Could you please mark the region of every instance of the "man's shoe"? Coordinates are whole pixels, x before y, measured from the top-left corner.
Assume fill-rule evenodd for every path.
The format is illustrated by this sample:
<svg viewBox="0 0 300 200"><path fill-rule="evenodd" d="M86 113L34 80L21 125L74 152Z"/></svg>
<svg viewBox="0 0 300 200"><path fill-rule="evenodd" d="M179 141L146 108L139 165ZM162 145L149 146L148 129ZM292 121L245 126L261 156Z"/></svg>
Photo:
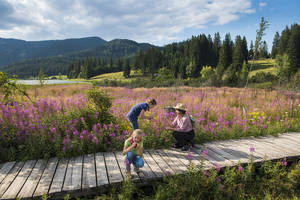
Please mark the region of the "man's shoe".
<svg viewBox="0 0 300 200"><path fill-rule="evenodd" d="M182 148L182 146L176 143L172 146L175 146L173 147L177 149Z"/></svg>

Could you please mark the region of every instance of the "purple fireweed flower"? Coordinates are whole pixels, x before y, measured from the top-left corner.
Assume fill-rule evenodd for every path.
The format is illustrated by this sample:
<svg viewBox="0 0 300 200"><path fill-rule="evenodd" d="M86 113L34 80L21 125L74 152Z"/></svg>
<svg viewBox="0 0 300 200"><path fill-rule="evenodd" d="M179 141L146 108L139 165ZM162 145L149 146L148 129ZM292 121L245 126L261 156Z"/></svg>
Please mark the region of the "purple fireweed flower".
<svg viewBox="0 0 300 200"><path fill-rule="evenodd" d="M213 164L218 172L219 170L220 172L220 167L218 163L213 163Z"/></svg>
<svg viewBox="0 0 300 200"><path fill-rule="evenodd" d="M207 176L208 172L208 170L204 170L203 173L204 176Z"/></svg>
<svg viewBox="0 0 300 200"><path fill-rule="evenodd" d="M250 151L251 153L255 151L255 148L254 147L250 147Z"/></svg>
<svg viewBox="0 0 300 200"><path fill-rule="evenodd" d="M188 151L187 158L188 160L192 160L193 158L192 154L189 152Z"/></svg>
<svg viewBox="0 0 300 200"><path fill-rule="evenodd" d="M109 136L111 137L115 137L117 135L114 133L110 133Z"/></svg>
<svg viewBox="0 0 300 200"><path fill-rule="evenodd" d="M242 166L239 166L238 168L238 172L239 170L240 172L245 170L244 169Z"/></svg>
<svg viewBox="0 0 300 200"><path fill-rule="evenodd" d="M77 130L76 130L72 133L75 135L79 135L79 131Z"/></svg>
<svg viewBox="0 0 300 200"><path fill-rule="evenodd" d="M82 140L83 139L83 135L80 135L80 139Z"/></svg>
<svg viewBox="0 0 300 200"><path fill-rule="evenodd" d="M267 128L267 125L263 125L262 128L265 129Z"/></svg>
<svg viewBox="0 0 300 200"><path fill-rule="evenodd" d="M51 127L51 132L54 133L56 132L56 128L54 126L52 129Z"/></svg>
<svg viewBox="0 0 300 200"><path fill-rule="evenodd" d="M285 157L282 161L282 165L285 166L287 166L287 162Z"/></svg>
<svg viewBox="0 0 300 200"><path fill-rule="evenodd" d="M202 151L202 156L204 156L204 157L208 155L208 150L206 149Z"/></svg>
<svg viewBox="0 0 300 200"><path fill-rule="evenodd" d="M216 182L220 183L221 181L221 180L220 176L217 176L216 178Z"/></svg>
<svg viewBox="0 0 300 200"><path fill-rule="evenodd" d="M108 128L106 124L105 125L104 123L103 128L107 130Z"/></svg>
<svg viewBox="0 0 300 200"><path fill-rule="evenodd" d="M95 135L92 140L95 144L99 144L99 141L97 137Z"/></svg>
<svg viewBox="0 0 300 200"><path fill-rule="evenodd" d="M81 134L84 135L88 134L88 131L86 130L82 130Z"/></svg>
<svg viewBox="0 0 300 200"><path fill-rule="evenodd" d="M92 129L93 129L94 132L97 132L98 129L96 124L94 124Z"/></svg>

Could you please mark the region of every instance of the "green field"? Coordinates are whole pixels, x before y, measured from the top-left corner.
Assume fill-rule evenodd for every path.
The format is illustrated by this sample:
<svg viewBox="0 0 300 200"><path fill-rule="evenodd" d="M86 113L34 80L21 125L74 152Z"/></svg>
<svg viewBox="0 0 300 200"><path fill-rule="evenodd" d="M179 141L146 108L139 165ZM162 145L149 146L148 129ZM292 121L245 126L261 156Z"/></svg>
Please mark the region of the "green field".
<svg viewBox="0 0 300 200"><path fill-rule="evenodd" d="M250 78L255 75L255 74L259 72L263 72L268 73L268 72L275 75L276 74L275 59L262 59L264 60L259 60L249 61L250 66L252 70L250 71L249 76Z"/></svg>
<svg viewBox="0 0 300 200"><path fill-rule="evenodd" d="M91 78L91 80L101 81L108 80L115 80L124 82L128 82L133 80L137 78L138 76L142 76L141 75L139 72L132 70L130 76L130 78L126 78L123 76L123 72L118 72L102 74Z"/></svg>

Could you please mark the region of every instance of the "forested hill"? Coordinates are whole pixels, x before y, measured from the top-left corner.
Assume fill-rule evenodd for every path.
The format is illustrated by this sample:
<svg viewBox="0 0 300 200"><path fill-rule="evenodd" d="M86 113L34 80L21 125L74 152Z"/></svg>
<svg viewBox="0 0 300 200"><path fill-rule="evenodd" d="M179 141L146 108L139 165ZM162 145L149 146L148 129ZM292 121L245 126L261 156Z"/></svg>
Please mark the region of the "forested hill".
<svg viewBox="0 0 300 200"><path fill-rule="evenodd" d="M22 78L33 76L37 76L41 68L46 75L66 74L69 65L76 60L88 57L101 57L109 60L110 58L115 59L134 55L139 50L143 51L153 46L147 43L138 43L134 41L125 39L116 39L108 42L98 37L93 37L91 38L72 39L62 40L31 42L27 42L22 40L8 39L0 39L0 70L10 74L15 74ZM2 64L6 62L11 64Z"/></svg>
<svg viewBox="0 0 300 200"><path fill-rule="evenodd" d="M33 41L28 41L13 39L8 39L0 38L0 66L5 65L11 64L23 60L30 59L39 57L43 57L63 55L69 54L73 52L76 52L98 47L99 46L103 45L108 42L98 37L88 37L86 38L71 39L59 40Z"/></svg>

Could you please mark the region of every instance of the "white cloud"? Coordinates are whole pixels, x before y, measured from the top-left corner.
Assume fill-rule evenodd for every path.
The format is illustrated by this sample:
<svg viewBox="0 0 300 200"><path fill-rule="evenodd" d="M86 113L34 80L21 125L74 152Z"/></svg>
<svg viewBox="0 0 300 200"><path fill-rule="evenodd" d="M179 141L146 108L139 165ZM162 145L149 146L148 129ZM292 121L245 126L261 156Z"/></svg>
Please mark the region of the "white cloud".
<svg viewBox="0 0 300 200"><path fill-rule="evenodd" d="M251 0L238 0L234 1L222 0L158 0L154 1L146 0L95 0L91 1L79 0L41 0L37 1L33 0L6 0L14 10L13 16L15 20L23 23L10 22L9 26L0 26L0 37L13 37L31 40L58 39L73 37L99 36L107 40L118 38L126 38L142 42L148 42L156 44L167 43L178 39L178 34L182 32L187 28L195 28L199 29L211 25L222 25L238 19L240 15L247 14L255 12L251 5Z"/></svg>
<svg viewBox="0 0 300 200"><path fill-rule="evenodd" d="M267 6L267 3L265 2L259 2L259 7L261 8Z"/></svg>

